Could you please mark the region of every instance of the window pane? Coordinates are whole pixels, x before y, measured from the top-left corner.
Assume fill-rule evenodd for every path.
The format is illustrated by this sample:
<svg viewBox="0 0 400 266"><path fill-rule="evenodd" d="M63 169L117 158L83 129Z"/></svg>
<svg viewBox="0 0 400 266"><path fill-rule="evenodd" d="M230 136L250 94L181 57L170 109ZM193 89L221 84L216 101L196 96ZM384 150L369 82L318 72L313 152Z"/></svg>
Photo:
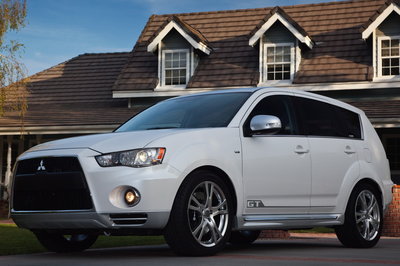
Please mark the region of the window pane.
<svg viewBox="0 0 400 266"><path fill-rule="evenodd" d="M170 68L172 65L170 60L166 60L165 62L165 66L166 68Z"/></svg>
<svg viewBox="0 0 400 266"><path fill-rule="evenodd" d="M392 48L395 47L399 47L399 39L393 39L392 41L391 39L391 44Z"/></svg>
<svg viewBox="0 0 400 266"><path fill-rule="evenodd" d="M394 67L399 66L399 58L392 58L391 61L391 67Z"/></svg>
<svg viewBox="0 0 400 266"><path fill-rule="evenodd" d="M284 62L290 62L290 55L285 55L284 58Z"/></svg>
<svg viewBox="0 0 400 266"><path fill-rule="evenodd" d="M291 117L292 112L290 112L292 106L289 96L269 96L260 101L252 111L250 115L246 120L244 127L244 130L250 132L250 122L253 117L257 115L272 115L277 117L281 120L282 128L277 134L280 135L289 135L297 133L294 127L293 122L293 117Z"/></svg>
<svg viewBox="0 0 400 266"><path fill-rule="evenodd" d="M284 67L284 71L289 71L290 73L290 64L285 64Z"/></svg>
<svg viewBox="0 0 400 266"><path fill-rule="evenodd" d="M382 75L390 75L390 68L382 68Z"/></svg>
<svg viewBox="0 0 400 266"><path fill-rule="evenodd" d="M184 69L179 71L179 76L187 78L186 77L186 70Z"/></svg>
<svg viewBox="0 0 400 266"><path fill-rule="evenodd" d="M179 80L180 84L186 84L186 77L180 77L180 82Z"/></svg>
<svg viewBox="0 0 400 266"><path fill-rule="evenodd" d="M290 46L285 46L284 49L284 54L286 55L290 55Z"/></svg>
<svg viewBox="0 0 400 266"><path fill-rule="evenodd" d="M172 53L165 53L165 60L170 60L168 61L172 60Z"/></svg>
<svg viewBox="0 0 400 266"><path fill-rule="evenodd" d="M385 48L389 47L390 45L390 40L383 40L382 43L382 47Z"/></svg>
<svg viewBox="0 0 400 266"><path fill-rule="evenodd" d="M399 56L399 48L392 48L391 51L391 56Z"/></svg>
<svg viewBox="0 0 400 266"><path fill-rule="evenodd" d="M384 66L390 66L390 59L383 59L382 62L382 66L386 67Z"/></svg>
<svg viewBox="0 0 400 266"><path fill-rule="evenodd" d="M172 83L174 85L179 85L179 77L175 77L175 75L172 80L173 80Z"/></svg>
<svg viewBox="0 0 400 266"><path fill-rule="evenodd" d="M175 68L178 68L179 66L179 61L173 61L173 66L171 67Z"/></svg>
<svg viewBox="0 0 400 266"><path fill-rule="evenodd" d="M382 49L382 56L390 56L390 49Z"/></svg>
<svg viewBox="0 0 400 266"><path fill-rule="evenodd" d="M296 97L296 101L299 106L298 110L301 112L301 117L303 121L300 121L300 123L304 128L303 134L307 135L318 136L340 136L341 134L340 121L336 120L334 106L329 104L309 99L298 97Z"/></svg>
<svg viewBox="0 0 400 266"><path fill-rule="evenodd" d="M283 79L283 75L282 72L279 72L275 73L275 79L278 80L282 80Z"/></svg>
<svg viewBox="0 0 400 266"><path fill-rule="evenodd" d="M179 53L173 53L173 59L174 61L178 61L179 59Z"/></svg>
<svg viewBox="0 0 400 266"><path fill-rule="evenodd" d="M267 78L269 80L275 80L274 75L273 73L268 73Z"/></svg>
<svg viewBox="0 0 400 266"><path fill-rule="evenodd" d="M275 54L274 49L274 47L268 47L267 49L267 53L268 55L272 55Z"/></svg>
<svg viewBox="0 0 400 266"><path fill-rule="evenodd" d="M168 77L166 77L165 80L165 84L168 85L172 85L172 79Z"/></svg>
<svg viewBox="0 0 400 266"><path fill-rule="evenodd" d="M391 75L399 75L399 67L395 67L391 69Z"/></svg>
<svg viewBox="0 0 400 266"><path fill-rule="evenodd" d="M282 72L283 70L283 65L276 65L275 70L277 72Z"/></svg>
<svg viewBox="0 0 400 266"><path fill-rule="evenodd" d="M182 59L181 57L180 64L181 69L182 67L186 67L186 58Z"/></svg>
<svg viewBox="0 0 400 266"><path fill-rule="evenodd" d="M267 58L267 62L269 63L273 63L274 61L274 55L268 55Z"/></svg>
<svg viewBox="0 0 400 266"><path fill-rule="evenodd" d="M166 78L171 78L172 76L172 71L170 70L166 70L165 73Z"/></svg>
<svg viewBox="0 0 400 266"><path fill-rule="evenodd" d="M276 55L275 63L276 62L283 62L283 55Z"/></svg>

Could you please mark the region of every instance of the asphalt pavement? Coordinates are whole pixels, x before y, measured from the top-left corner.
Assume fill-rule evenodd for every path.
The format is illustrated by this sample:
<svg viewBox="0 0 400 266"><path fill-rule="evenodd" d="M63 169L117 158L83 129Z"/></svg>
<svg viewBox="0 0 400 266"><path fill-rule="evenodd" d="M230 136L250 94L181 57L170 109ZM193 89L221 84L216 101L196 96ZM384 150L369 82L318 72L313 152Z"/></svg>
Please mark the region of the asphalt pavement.
<svg viewBox="0 0 400 266"><path fill-rule="evenodd" d="M336 238L329 237L319 238L304 238L298 237L287 240L259 240L247 248L239 248L228 246L220 254L209 257L183 257L177 256L165 245L99 249L94 249L79 253L60 254L54 253L46 253L27 255L4 256L0 258L0 266L13 265L23 266L44 265L70 266L87 265L127 265L131 266L156 265L170 266L187 265L193 266L198 265L224 265L228 266L245 265L290 265L294 264L299 265L400 265L400 238L383 238L374 249L354 249L344 248Z"/></svg>

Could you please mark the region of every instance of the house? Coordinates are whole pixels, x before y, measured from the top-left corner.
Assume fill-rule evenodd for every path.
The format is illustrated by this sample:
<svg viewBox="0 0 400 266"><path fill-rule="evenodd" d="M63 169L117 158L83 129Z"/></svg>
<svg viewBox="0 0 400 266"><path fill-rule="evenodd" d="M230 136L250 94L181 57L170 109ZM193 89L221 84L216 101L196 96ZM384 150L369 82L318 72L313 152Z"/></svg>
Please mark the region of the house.
<svg viewBox="0 0 400 266"><path fill-rule="evenodd" d="M19 138L20 127L17 115L9 115L0 119L0 171L3 182L8 183L12 165L17 155L33 145L43 141L76 135L111 131L116 126L144 108L162 99L197 92L238 87L254 87L275 86L309 91L339 99L363 109L375 127L386 149L391 166L393 181L400 185L400 0L356 0L315 4L235 10L164 15L151 15L132 51L125 53L84 54L32 76L30 84L29 107L24 123L24 139Z"/></svg>

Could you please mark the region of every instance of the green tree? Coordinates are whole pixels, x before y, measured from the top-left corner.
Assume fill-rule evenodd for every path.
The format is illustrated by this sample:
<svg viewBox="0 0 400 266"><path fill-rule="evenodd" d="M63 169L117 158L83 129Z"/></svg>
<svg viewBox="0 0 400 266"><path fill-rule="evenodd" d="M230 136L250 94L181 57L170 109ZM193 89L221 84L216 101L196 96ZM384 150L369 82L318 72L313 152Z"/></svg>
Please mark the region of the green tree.
<svg viewBox="0 0 400 266"><path fill-rule="evenodd" d="M23 44L9 38L8 33L18 31L25 26L26 10L26 0L0 0L0 89L0 117L4 115L7 111L18 111L22 120L24 116L27 108L27 92L26 83L27 83L25 66L20 60Z"/></svg>

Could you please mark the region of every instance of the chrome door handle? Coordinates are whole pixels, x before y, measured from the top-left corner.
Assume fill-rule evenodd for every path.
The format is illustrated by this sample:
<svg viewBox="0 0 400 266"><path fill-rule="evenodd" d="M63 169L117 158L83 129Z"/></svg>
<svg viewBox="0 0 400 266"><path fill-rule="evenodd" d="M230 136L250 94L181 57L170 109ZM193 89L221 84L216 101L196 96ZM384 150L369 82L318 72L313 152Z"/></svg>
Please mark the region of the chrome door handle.
<svg viewBox="0 0 400 266"><path fill-rule="evenodd" d="M349 155L352 154L356 153L356 152L352 147L348 146L346 146L344 152Z"/></svg>
<svg viewBox="0 0 400 266"><path fill-rule="evenodd" d="M305 149L303 146L299 145L297 145L295 149L295 153L300 154L304 154L309 152L309 149Z"/></svg>

